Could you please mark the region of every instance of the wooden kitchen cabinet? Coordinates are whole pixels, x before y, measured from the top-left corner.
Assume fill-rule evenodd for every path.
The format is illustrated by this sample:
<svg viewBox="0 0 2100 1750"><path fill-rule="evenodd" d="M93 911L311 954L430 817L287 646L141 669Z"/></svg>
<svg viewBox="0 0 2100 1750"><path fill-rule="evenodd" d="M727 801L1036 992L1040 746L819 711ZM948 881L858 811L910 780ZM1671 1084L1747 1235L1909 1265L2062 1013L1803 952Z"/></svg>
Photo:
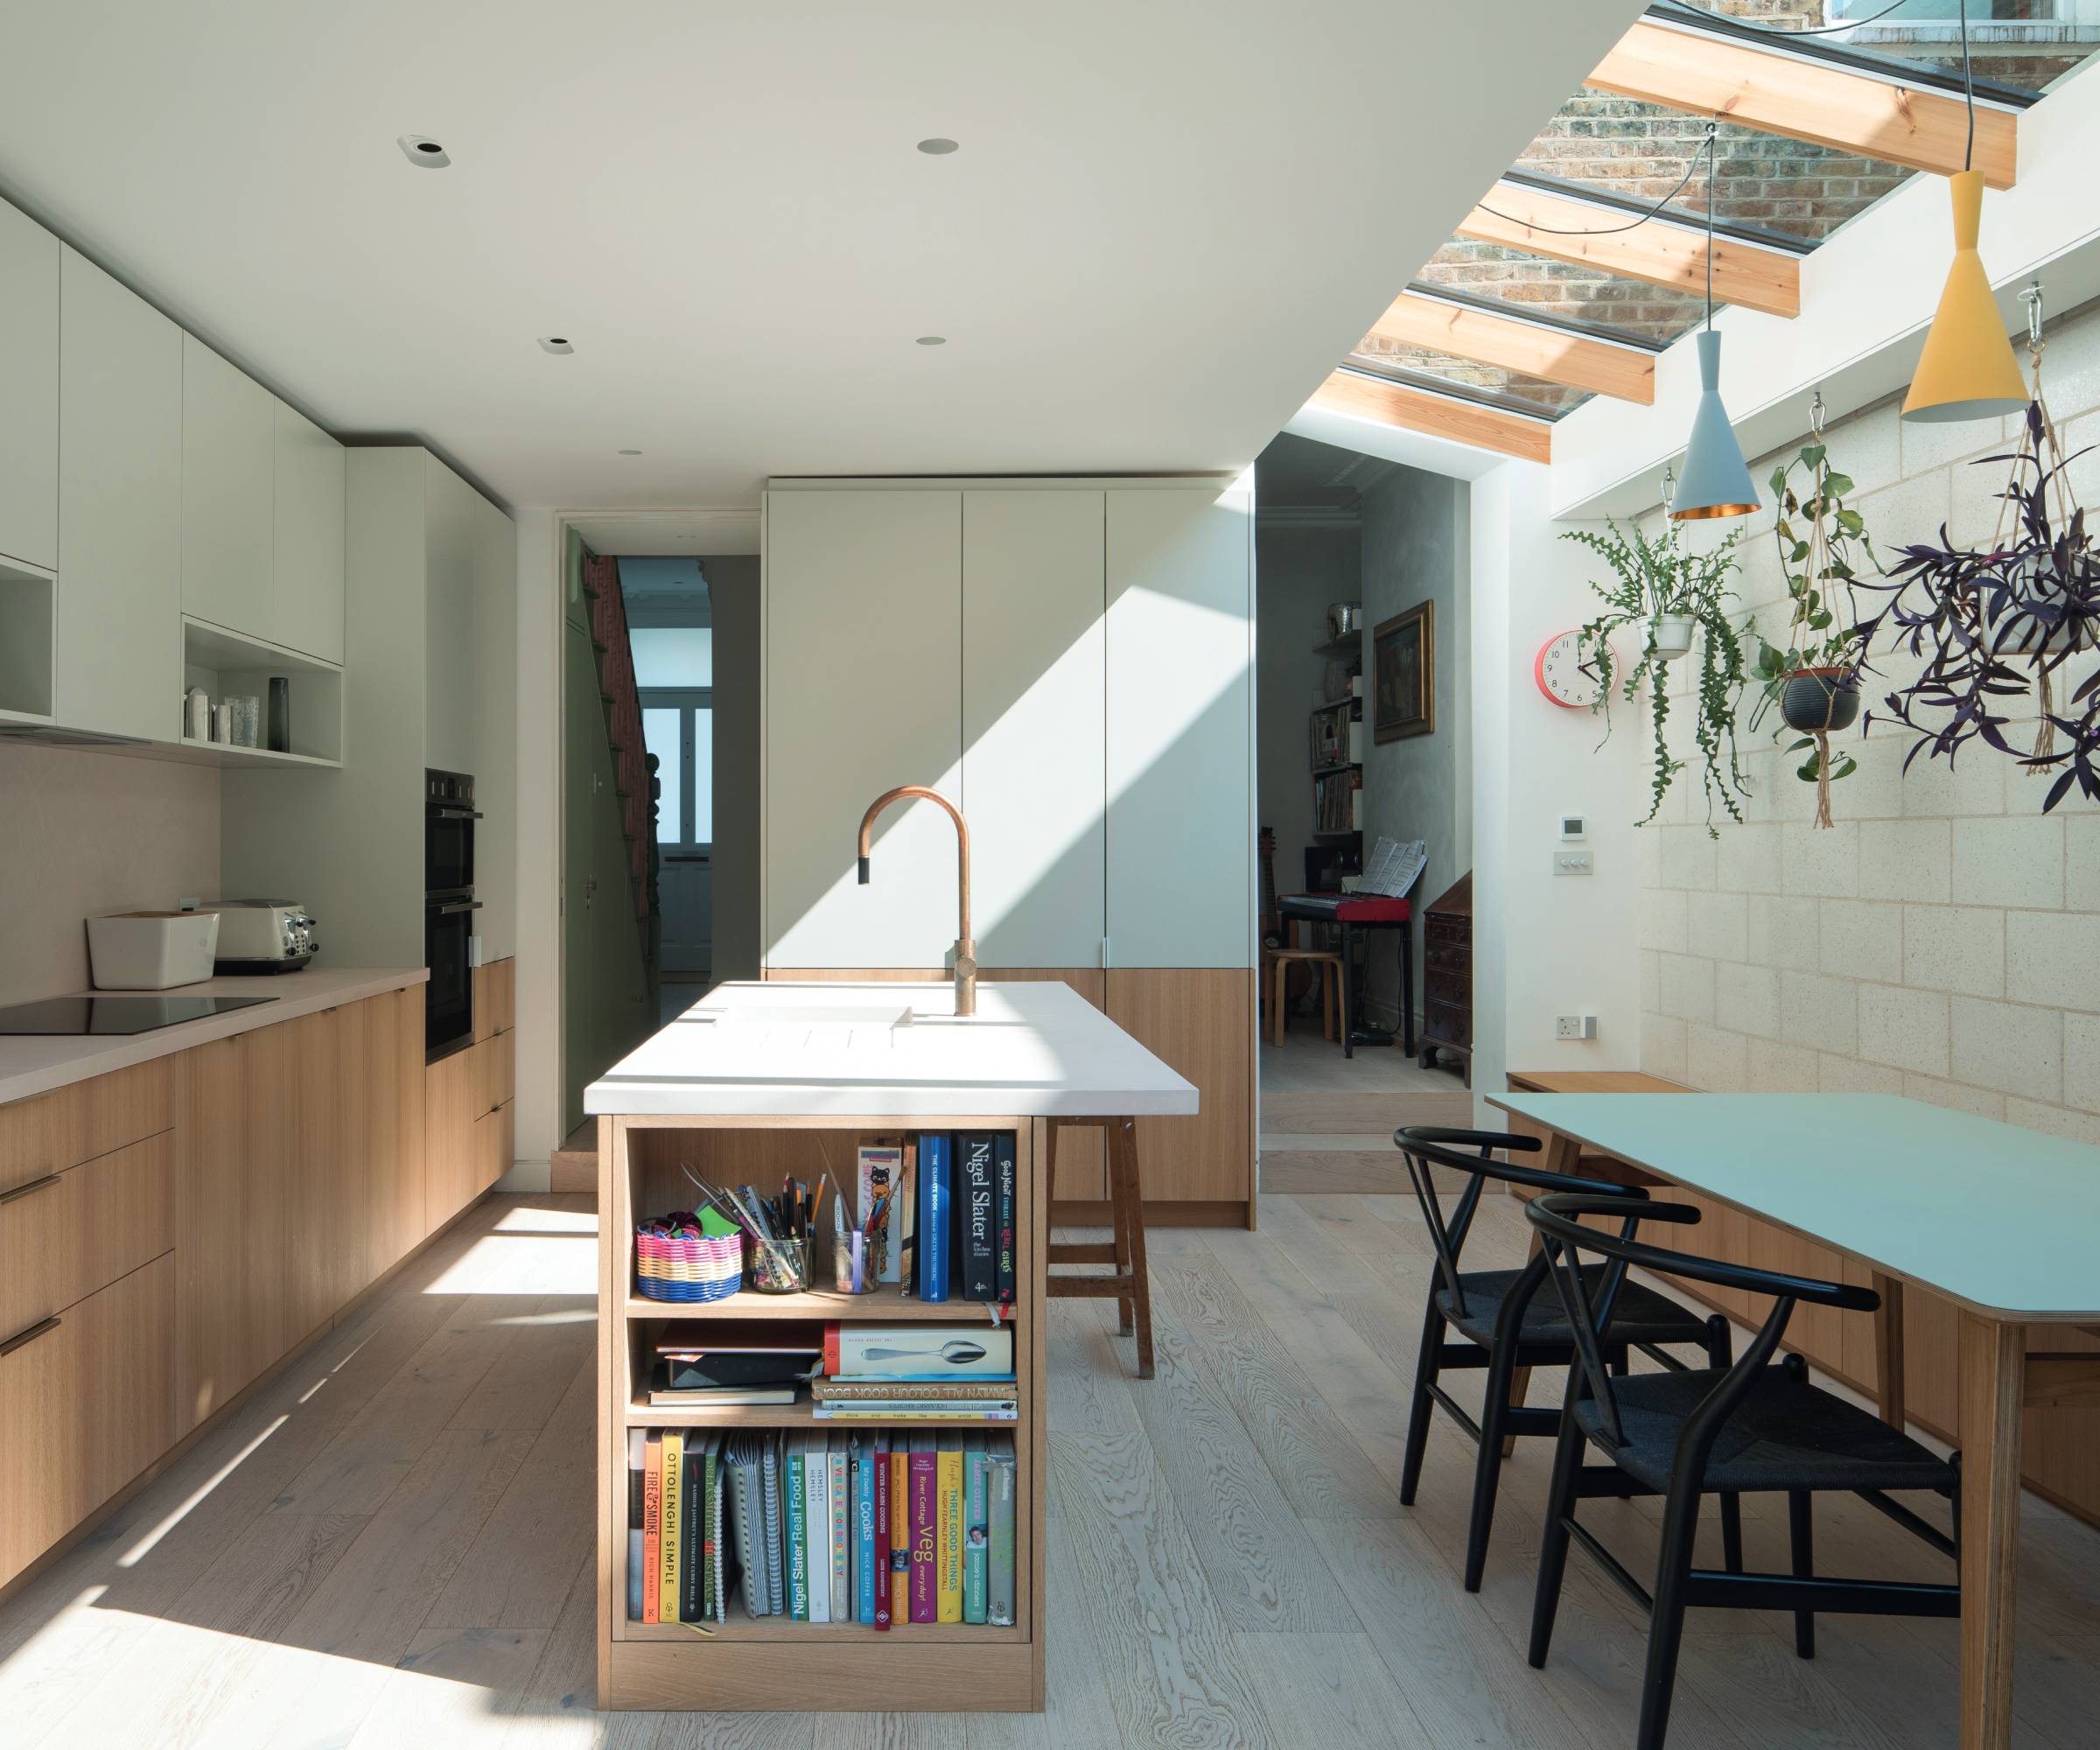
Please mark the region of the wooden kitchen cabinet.
<svg viewBox="0 0 2100 1750"><path fill-rule="evenodd" d="M0 1194L0 1341L4 1341L170 1250L173 1243L174 1150L171 1130Z"/></svg>
<svg viewBox="0 0 2100 1750"><path fill-rule="evenodd" d="M172 742L180 734L183 471L183 336L176 326L76 251L61 252L60 409L59 461L59 571L52 717L67 726Z"/></svg>
<svg viewBox="0 0 2100 1750"><path fill-rule="evenodd" d="M367 1264L369 1279L375 1279L419 1245L430 1230L426 1194L426 1114L423 988L418 984L361 1004L367 1082L366 1137Z"/></svg>
<svg viewBox="0 0 2100 1750"><path fill-rule="evenodd" d="M272 640L289 648L340 665L344 660L346 467L344 446L295 410L273 397L274 478Z"/></svg>
<svg viewBox="0 0 2100 1750"><path fill-rule="evenodd" d="M171 1382L175 1327L175 1270L172 1255L164 1254L66 1308L51 1322L12 1340L0 1360L0 1585L12 1577L160 1456L176 1438Z"/></svg>
<svg viewBox="0 0 2100 1750"><path fill-rule="evenodd" d="M1138 1117L1137 1130L1143 1195L1146 1202L1239 1206L1252 1217L1254 1033L1251 970L1115 968L1107 973L1107 1012L1111 1019L1201 1090L1200 1111L1194 1116ZM1215 1208L1199 1213L1214 1217L1225 1212Z"/></svg>
<svg viewBox="0 0 2100 1750"><path fill-rule="evenodd" d="M420 1245L428 1235L422 986L418 985L269 1025L0 1107L0 1586L7 1582L293 1349L326 1326L376 1278ZM463 1145L508 1157L509 1106L480 1114L478 1088L458 1117ZM506 1058L508 1035L487 1060L459 1068L486 1076ZM484 1186L494 1173L470 1162L460 1168L461 1185Z"/></svg>
<svg viewBox="0 0 2100 1750"><path fill-rule="evenodd" d="M276 449L274 396L195 338L186 333L181 338L181 607L184 613L259 640L275 639L273 482Z"/></svg>
<svg viewBox="0 0 2100 1750"><path fill-rule="evenodd" d="M176 1113L178 1175L176 1255L178 1272L178 1432L185 1433L228 1401L281 1354L287 1325L290 1148L293 1129L290 1087L271 1084L271 1070L290 1074L289 1044L261 1043L289 1029L271 1027L194 1047L177 1060Z"/></svg>
<svg viewBox="0 0 2100 1750"><path fill-rule="evenodd" d="M366 1072L368 1041L363 1004L352 1004L300 1018L273 1032L289 1032L298 1068L298 1146L290 1160L292 1186L290 1221L293 1277L289 1347L310 1333L365 1287L376 1273L368 1268L368 1131L371 1116Z"/></svg>
<svg viewBox="0 0 2100 1750"><path fill-rule="evenodd" d="M55 237L10 206L0 202L0 406L8 411L0 424L0 554L48 571L57 569L57 479L59 444L60 245Z"/></svg>

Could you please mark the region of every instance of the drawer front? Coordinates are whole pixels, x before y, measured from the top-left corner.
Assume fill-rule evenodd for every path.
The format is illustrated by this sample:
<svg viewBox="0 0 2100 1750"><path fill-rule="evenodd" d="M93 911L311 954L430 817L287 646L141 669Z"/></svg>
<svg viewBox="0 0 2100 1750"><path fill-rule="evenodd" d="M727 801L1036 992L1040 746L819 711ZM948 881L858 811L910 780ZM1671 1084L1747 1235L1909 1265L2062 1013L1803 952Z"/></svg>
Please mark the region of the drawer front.
<svg viewBox="0 0 2100 1750"><path fill-rule="evenodd" d="M513 1165L514 1130L513 1106L508 1102L496 1110L480 1116L474 1123L472 1149L473 1170L470 1195L478 1195L500 1179Z"/></svg>
<svg viewBox="0 0 2100 1750"><path fill-rule="evenodd" d="M1471 939L1470 920L1432 916L1426 920L1425 942L1432 947L1441 945L1469 946Z"/></svg>
<svg viewBox="0 0 2100 1750"><path fill-rule="evenodd" d="M166 1254L57 1315L57 1323L0 1358L0 1585L11 1578L164 1452L173 1441L172 1376L175 1284L172 1254Z"/></svg>
<svg viewBox="0 0 2100 1750"><path fill-rule="evenodd" d="M1432 1000L1425 1004L1424 1026L1426 1033L1432 1039L1457 1046L1469 1048L1471 1045L1471 1015L1469 1010Z"/></svg>
<svg viewBox="0 0 2100 1750"><path fill-rule="evenodd" d="M0 1193L77 1165L169 1129L172 1124L172 1068L179 1054L74 1083L46 1095L0 1107Z"/></svg>
<svg viewBox="0 0 2100 1750"><path fill-rule="evenodd" d="M0 1341L87 1297L169 1250L173 1243L173 1132L170 1130L0 1194Z"/></svg>

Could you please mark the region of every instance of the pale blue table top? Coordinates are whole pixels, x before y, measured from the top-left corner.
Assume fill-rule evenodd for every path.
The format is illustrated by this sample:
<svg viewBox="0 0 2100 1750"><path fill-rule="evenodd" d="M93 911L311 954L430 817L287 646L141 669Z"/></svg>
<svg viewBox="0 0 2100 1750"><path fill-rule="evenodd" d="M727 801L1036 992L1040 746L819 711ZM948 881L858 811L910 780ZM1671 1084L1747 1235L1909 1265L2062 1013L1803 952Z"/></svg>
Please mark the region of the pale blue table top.
<svg viewBox="0 0 2100 1750"><path fill-rule="evenodd" d="M2100 1148L1895 1096L1859 1094L1506 1094L1488 1096L1490 1102L1997 1319L2100 1324ZM1668 1246L1667 1229L1646 1236Z"/></svg>

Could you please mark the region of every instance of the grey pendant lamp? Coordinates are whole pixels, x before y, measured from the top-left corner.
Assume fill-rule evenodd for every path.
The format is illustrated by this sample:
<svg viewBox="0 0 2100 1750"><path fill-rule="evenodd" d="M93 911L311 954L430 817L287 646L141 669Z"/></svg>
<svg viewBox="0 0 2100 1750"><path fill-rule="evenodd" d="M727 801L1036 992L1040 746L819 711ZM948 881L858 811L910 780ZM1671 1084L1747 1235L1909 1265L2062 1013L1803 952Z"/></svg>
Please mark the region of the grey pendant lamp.
<svg viewBox="0 0 2100 1750"><path fill-rule="evenodd" d="M1697 340L1702 387L1675 500L1668 516L1676 521L1731 518L1747 514L1758 509L1760 503L1718 391L1721 336L1713 329L1712 267L1717 123L1707 124L1707 283L1705 326Z"/></svg>

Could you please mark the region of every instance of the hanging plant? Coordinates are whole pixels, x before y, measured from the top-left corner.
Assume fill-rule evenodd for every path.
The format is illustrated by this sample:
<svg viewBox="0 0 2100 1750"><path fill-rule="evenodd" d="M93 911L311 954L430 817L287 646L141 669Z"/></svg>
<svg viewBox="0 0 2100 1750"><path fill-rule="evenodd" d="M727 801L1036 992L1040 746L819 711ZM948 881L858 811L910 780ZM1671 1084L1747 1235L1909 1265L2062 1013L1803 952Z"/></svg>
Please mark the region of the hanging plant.
<svg viewBox="0 0 2100 1750"><path fill-rule="evenodd" d="M1746 793L1736 744L1736 710L1746 679L1742 642L1725 605L1736 598L1726 586L1740 529L1704 554L1682 548L1675 522L1656 540L1607 519L1606 531L1570 530L1561 537L1586 546L1608 565L1615 579L1610 585L1592 581L1606 611L1579 629L1578 656L1596 672L1607 739L1614 690L1630 704L1644 682L1650 692L1654 743L1650 809L1641 823L1653 822L1671 783L1689 762L1671 757L1668 744L1668 665L1690 654L1697 633L1700 649L1694 732L1705 794L1707 830L1717 838L1713 808L1717 800L1734 820L1743 819L1736 797ZM1633 632L1639 654L1629 665L1620 665L1609 640L1623 632Z"/></svg>
<svg viewBox="0 0 2100 1750"><path fill-rule="evenodd" d="M1818 393L1811 410L1811 441L1772 474L1770 484L1779 508L1773 532L1793 609L1784 650L1760 638L1756 669L1762 694L1750 718L1754 732L1775 706L1782 722L1779 733L1796 732L1786 751L1809 753L1796 775L1817 786L1816 828L1830 828L1830 785L1858 769L1851 754L1831 752L1830 735L1851 726L1859 714L1859 681L1868 651L1853 590L1860 565L1874 563L1864 518L1844 502L1855 482L1831 466L1823 434L1824 404Z"/></svg>
<svg viewBox="0 0 2100 1750"><path fill-rule="evenodd" d="M2041 808L2048 812L2076 786L2087 798L2100 802L2100 670L2070 686L2064 665L2100 643L2100 560L2069 483L2068 467L2082 454L2065 455L2041 388L2040 290L2028 292L2034 390L2015 451L1980 460L2009 467L1998 525L1990 541L1979 548L1956 548L1942 523L1939 541L1905 547L1889 572L1888 600L1864 630L1871 637L1893 622L1892 648L1924 659L1919 677L1886 696L1886 713L1915 736L1904 768L1921 754L1950 760L1972 740L2012 758L2035 774L2055 774Z"/></svg>

